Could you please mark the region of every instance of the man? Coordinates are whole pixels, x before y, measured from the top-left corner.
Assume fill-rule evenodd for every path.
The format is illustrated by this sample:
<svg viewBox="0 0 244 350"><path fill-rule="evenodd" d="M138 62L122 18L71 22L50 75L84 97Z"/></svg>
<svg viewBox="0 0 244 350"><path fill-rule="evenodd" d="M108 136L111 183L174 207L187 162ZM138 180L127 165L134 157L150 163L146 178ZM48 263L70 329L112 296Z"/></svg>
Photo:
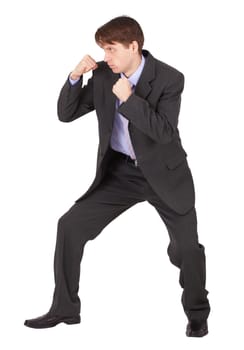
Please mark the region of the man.
<svg viewBox="0 0 244 350"><path fill-rule="evenodd" d="M135 204L146 200L155 207L167 228L170 239L168 250L170 261L180 269L180 284L183 289L182 302L188 321L186 332L187 336L200 337L208 333L207 320L210 310L205 283L205 258L204 247L198 241L194 188L191 172L186 159L187 155L182 146L177 126L181 97L184 85L184 75L174 68L156 59L147 51L143 49L144 37L140 25L131 17L122 16L113 19L98 29L95 35L96 42L105 52L104 62L97 62L87 54L71 73L61 91L58 102L58 117L63 122L70 122L96 109L98 119L100 140L97 157L97 169L95 178L90 187L58 221L57 237L54 260L55 288L51 307L47 314L37 318L25 321L25 325L34 328L45 328L55 326L60 323L73 324L80 322L80 300L78 295L80 272L80 264L86 242L93 239L116 217ZM83 75L92 70L92 76L88 81L87 85L83 86Z"/></svg>

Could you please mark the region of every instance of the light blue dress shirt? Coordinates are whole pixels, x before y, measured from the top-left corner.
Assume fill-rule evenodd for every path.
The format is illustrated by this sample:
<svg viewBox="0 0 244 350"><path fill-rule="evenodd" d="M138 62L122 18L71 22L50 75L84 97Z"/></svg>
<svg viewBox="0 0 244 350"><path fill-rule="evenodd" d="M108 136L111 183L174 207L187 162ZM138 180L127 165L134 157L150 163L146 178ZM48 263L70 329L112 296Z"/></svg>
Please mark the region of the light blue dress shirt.
<svg viewBox="0 0 244 350"><path fill-rule="evenodd" d="M114 120L112 133L110 143L111 148L115 150L123 153L129 155L132 159L136 159L135 153L132 145L131 140L128 129L128 125L129 121L119 113L117 111L118 107L121 102L117 98L116 103L116 111ZM134 90L135 87L140 77L143 70L145 63L145 59L142 55L142 59L140 64L136 71L128 78L129 81ZM121 72L121 77L125 76Z"/></svg>
<svg viewBox="0 0 244 350"><path fill-rule="evenodd" d="M129 155L132 159L136 159L136 157L131 141L128 129L128 123L130 122L117 111L119 106L122 103L117 98L116 103L116 109L112 133L110 141L111 148L115 150L123 153ZM142 72L145 64L145 59L142 55L142 59L140 64L136 71L131 75L128 79L134 91L135 86L137 84ZM72 86L80 80L78 79L73 81L70 77L69 80ZM122 77L125 75L121 72L120 76Z"/></svg>

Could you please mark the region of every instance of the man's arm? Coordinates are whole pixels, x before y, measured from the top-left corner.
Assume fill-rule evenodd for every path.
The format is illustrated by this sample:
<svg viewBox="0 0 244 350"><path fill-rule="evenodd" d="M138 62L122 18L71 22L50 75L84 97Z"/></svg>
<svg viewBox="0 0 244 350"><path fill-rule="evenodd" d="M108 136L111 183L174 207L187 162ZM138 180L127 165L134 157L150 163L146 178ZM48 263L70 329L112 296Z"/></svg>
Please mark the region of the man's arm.
<svg viewBox="0 0 244 350"><path fill-rule="evenodd" d="M180 110L181 96L184 86L184 76L182 73L178 73L168 84L164 90L158 102L156 110L151 107L148 101L132 93L127 100L119 106L118 111L140 130L159 143L167 143L171 142L177 129L178 123L178 118Z"/></svg>
<svg viewBox="0 0 244 350"><path fill-rule="evenodd" d="M87 84L82 88L83 79L83 75L88 72L97 68L97 64L91 57L87 55L80 62L71 73L68 78L61 90L58 100L58 117L60 121L65 122L70 122L93 110L94 110L93 97L93 78L89 79Z"/></svg>

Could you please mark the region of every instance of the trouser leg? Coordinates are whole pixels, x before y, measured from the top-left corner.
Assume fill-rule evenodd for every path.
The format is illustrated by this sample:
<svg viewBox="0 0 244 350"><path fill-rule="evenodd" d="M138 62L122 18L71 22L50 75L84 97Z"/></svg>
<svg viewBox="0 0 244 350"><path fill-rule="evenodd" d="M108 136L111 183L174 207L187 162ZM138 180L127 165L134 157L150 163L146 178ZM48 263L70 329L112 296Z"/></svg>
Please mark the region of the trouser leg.
<svg viewBox="0 0 244 350"><path fill-rule="evenodd" d="M158 199L154 200L149 201L155 208L166 225L169 234L170 240L168 248L168 254L171 262L180 269L180 276L179 281L182 288L183 288L182 299L181 299L183 307L188 319L207 319L210 311L210 306L207 296L209 292L205 289L206 277L206 270L204 246L198 242L197 225L197 220L195 208L194 208L184 215L180 215L173 211Z"/></svg>
<svg viewBox="0 0 244 350"><path fill-rule="evenodd" d="M53 301L50 312L54 314L69 315L76 315L80 313L80 300L78 295L80 271L80 265L85 245L87 241L93 239L115 218L130 207L142 200L143 188L140 193L134 193L139 191L133 190L134 184L130 184L123 180L123 170L125 174L126 169L124 165L114 166L112 176L108 175L107 180L103 182L87 197L76 203L59 219L54 260L55 291L54 289Z"/></svg>

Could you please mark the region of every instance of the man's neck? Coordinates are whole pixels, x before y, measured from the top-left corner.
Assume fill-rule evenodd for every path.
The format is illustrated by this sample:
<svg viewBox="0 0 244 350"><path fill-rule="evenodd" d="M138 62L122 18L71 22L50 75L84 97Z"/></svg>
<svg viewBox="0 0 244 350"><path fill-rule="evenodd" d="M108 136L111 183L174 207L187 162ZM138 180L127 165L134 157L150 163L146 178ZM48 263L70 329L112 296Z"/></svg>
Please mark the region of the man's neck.
<svg viewBox="0 0 244 350"><path fill-rule="evenodd" d="M134 61L132 66L128 69L128 71L122 73L128 78L137 70L140 65L142 60L141 55L138 55L137 59L134 60L136 61Z"/></svg>

